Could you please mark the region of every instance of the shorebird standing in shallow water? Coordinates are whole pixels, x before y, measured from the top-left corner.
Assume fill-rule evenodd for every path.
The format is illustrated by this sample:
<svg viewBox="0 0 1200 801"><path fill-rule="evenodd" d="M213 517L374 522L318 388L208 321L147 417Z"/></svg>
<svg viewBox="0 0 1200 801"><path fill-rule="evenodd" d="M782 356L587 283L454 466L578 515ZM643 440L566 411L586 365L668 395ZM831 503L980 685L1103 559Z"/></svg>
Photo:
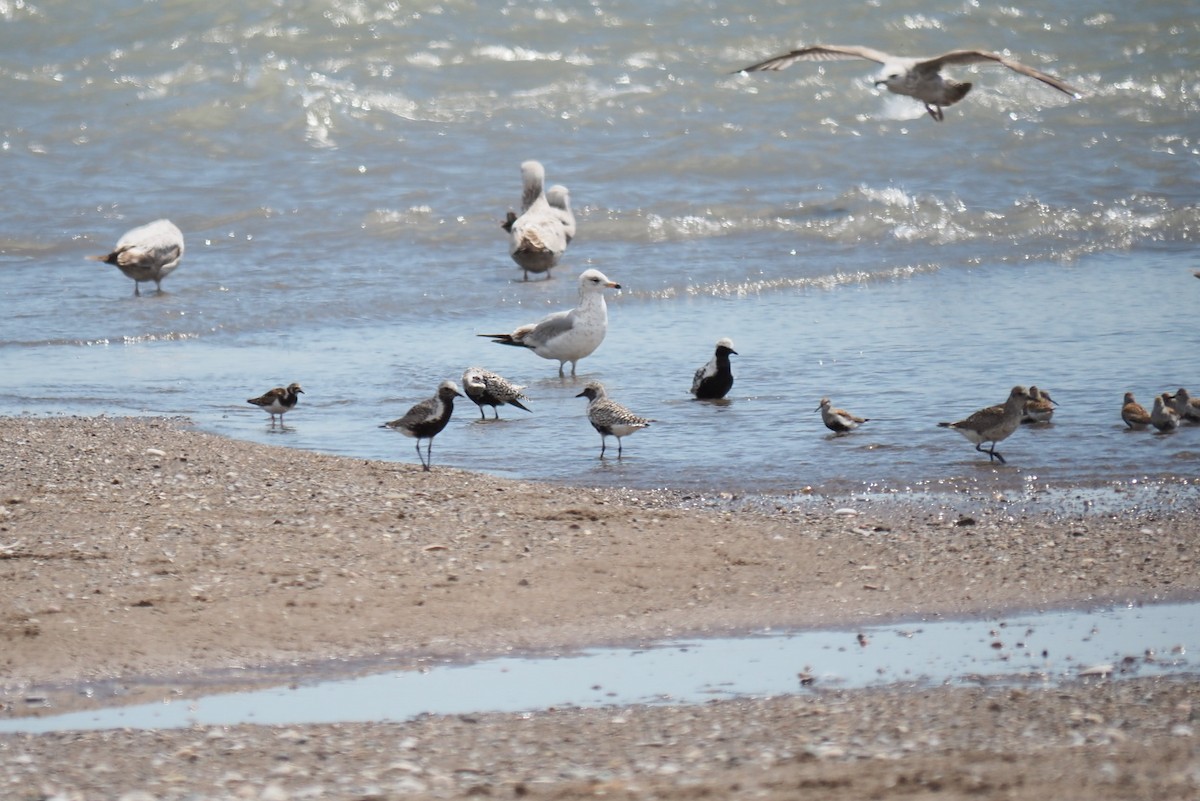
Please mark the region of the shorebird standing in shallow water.
<svg viewBox="0 0 1200 801"><path fill-rule="evenodd" d="M588 269L579 276L579 301L574 309L556 312L535 323L521 326L509 334L477 334L497 343L528 348L542 358L559 361L559 376L563 377L565 362L572 363L571 375L575 377L577 361L591 354L602 342L607 332L607 308L603 293L606 288L620 288L620 284L610 280L597 269Z"/></svg>
<svg viewBox="0 0 1200 801"><path fill-rule="evenodd" d="M135 297L140 295L139 282L155 281L157 291L161 293L161 281L178 266L184 252L184 240L180 229L167 219L161 219L130 230L123 235L109 254L88 257L115 266L135 282Z"/></svg>
<svg viewBox="0 0 1200 801"><path fill-rule="evenodd" d="M987 63L999 64L1022 75L1034 78L1074 98L1082 96L1079 91L1057 78L995 52L970 49L955 50L930 58L917 58L897 56L868 47L855 45L814 45L800 48L743 68L735 72L779 71L798 61L817 61L863 59L883 64L876 86L884 86L893 93L912 97L923 102L930 116L940 123L944 118L943 109L963 99L972 88L972 83L953 81L942 76L940 71L945 66Z"/></svg>
<svg viewBox="0 0 1200 801"><path fill-rule="evenodd" d="M813 411L820 411L823 423L830 430L839 435L851 431L865 422L869 422L869 418L858 417L845 410L832 407L831 400L827 397L822 397L818 407Z"/></svg>
<svg viewBox="0 0 1200 801"><path fill-rule="evenodd" d="M711 400L724 398L732 387L734 380L729 355L738 355L730 338L723 338L717 341L713 357L703 366L695 371L690 392L698 399Z"/></svg>
<svg viewBox="0 0 1200 801"><path fill-rule="evenodd" d="M618 440L618 459L622 454L621 438L649 426L653 420L637 416L625 407L608 398L604 387L600 382L592 381L586 384L584 388L576 397L584 397L589 399L587 414L589 422L602 437L602 447L599 458L604 458L607 435L614 435Z"/></svg>
<svg viewBox="0 0 1200 801"><path fill-rule="evenodd" d="M486 404L493 407L494 419L498 419L498 406L508 404L527 411L531 411L521 403L521 399L529 400L521 392L525 387L515 385L496 373L477 367L471 367L464 372L462 379L464 392L479 408L482 419L487 419L483 408Z"/></svg>
<svg viewBox="0 0 1200 801"><path fill-rule="evenodd" d="M271 415L271 424L274 428L277 414L281 427L283 423L283 415L295 407L298 402L298 393L303 395L304 391L298 382L294 382L285 387L277 387L256 398L247 399L247 403L258 406Z"/></svg>
<svg viewBox="0 0 1200 801"><path fill-rule="evenodd" d="M1128 429L1137 430L1145 429L1147 425L1151 424L1151 418L1149 412L1140 404L1136 402L1133 392L1125 392L1121 415Z"/></svg>
<svg viewBox="0 0 1200 801"><path fill-rule="evenodd" d="M453 412L454 398L462 396L454 382L446 379L439 386L436 394L432 397L416 404L402 417L384 424L379 427L395 429L405 435L416 439L416 450L424 470L428 472L431 468L431 450L433 438L444 429ZM428 440L426 454L422 456L420 445L421 438Z"/></svg>
<svg viewBox="0 0 1200 801"><path fill-rule="evenodd" d="M1034 386L1029 386L1029 393L1030 399L1025 405L1021 422L1030 424L1049 423L1054 413L1054 407L1058 405L1051 397L1049 393Z"/></svg>
<svg viewBox="0 0 1200 801"><path fill-rule="evenodd" d="M1001 407L986 407L957 422L939 422L938 426L952 428L974 443L977 451L989 454L989 460L998 459L1002 465L1007 462L1004 458L994 447L1009 436L1019 427L1025 403L1031 398L1028 392L1023 386L1014 386L1005 404ZM984 442L991 442L991 447L986 451L981 447Z"/></svg>
<svg viewBox="0 0 1200 801"><path fill-rule="evenodd" d="M562 224L567 244L571 243L576 234L577 225L576 219L570 206L569 189L561 184L552 186L546 190L546 200L552 208Z"/></svg>
<svg viewBox="0 0 1200 801"><path fill-rule="evenodd" d="M1185 388L1179 388L1174 395L1171 404L1172 408L1176 411L1182 421L1196 422L1200 422L1200 398L1193 398Z"/></svg>
<svg viewBox="0 0 1200 801"><path fill-rule="evenodd" d="M1178 428L1181 418L1172 405L1174 396L1168 393L1164 393L1155 397L1154 403L1150 415L1151 422L1155 428L1164 433L1171 432Z"/></svg>
<svg viewBox="0 0 1200 801"><path fill-rule="evenodd" d="M523 186L522 199L522 213L518 216L511 213L503 226L508 231L510 239L510 256L524 272L524 279L528 281L529 273L548 273L556 265L566 249L569 239L562 209L551 205L544 190L545 170L540 162L529 160L521 165ZM572 215L571 220L571 236L575 235Z"/></svg>

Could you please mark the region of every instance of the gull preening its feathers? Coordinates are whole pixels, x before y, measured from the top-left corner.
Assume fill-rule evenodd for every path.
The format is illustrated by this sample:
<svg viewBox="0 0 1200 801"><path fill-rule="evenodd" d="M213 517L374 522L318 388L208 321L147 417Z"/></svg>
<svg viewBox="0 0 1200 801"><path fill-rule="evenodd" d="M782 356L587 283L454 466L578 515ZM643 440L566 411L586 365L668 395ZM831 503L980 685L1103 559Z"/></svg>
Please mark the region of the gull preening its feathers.
<svg viewBox="0 0 1200 801"><path fill-rule="evenodd" d="M563 209L551 204L544 189L545 172L541 162L530 160L521 165L523 189L522 194L522 213L518 216L511 212L503 226L509 233L510 256L524 272L524 279L528 281L529 273L546 273L557 264L566 249L569 239ZM570 225L570 236L574 236L574 221L572 215Z"/></svg>
<svg viewBox="0 0 1200 801"><path fill-rule="evenodd" d="M930 116L940 123L944 118L943 108L961 101L972 90L972 83L955 81L942 76L941 69L947 66L977 64L999 64L1019 74L1033 78L1073 98L1080 98L1082 93L1060 79L995 52L971 49L954 50L931 58L917 58L898 56L868 47L855 45L812 45L795 50L740 69L735 72L774 71L782 70L798 61L817 61L863 59L883 64L876 86L884 86L893 93L911 97L923 102Z"/></svg>
<svg viewBox="0 0 1200 801"><path fill-rule="evenodd" d="M579 300L575 308L550 314L538 322L524 325L507 334L478 334L497 343L528 348L540 357L559 361L559 375L563 377L565 362L571 362L571 375L575 376L577 361L595 351L603 341L607 330L607 308L603 293L606 288L620 288L620 284L610 280L598 270L588 269L579 276Z"/></svg>
<svg viewBox="0 0 1200 801"><path fill-rule="evenodd" d="M154 281L157 291L161 292L161 281L177 267L184 253L184 240L180 229L167 219L160 219L132 229L121 236L113 250L108 254L92 256L88 258L116 266L128 277L135 281L135 297L140 295L139 282Z"/></svg>

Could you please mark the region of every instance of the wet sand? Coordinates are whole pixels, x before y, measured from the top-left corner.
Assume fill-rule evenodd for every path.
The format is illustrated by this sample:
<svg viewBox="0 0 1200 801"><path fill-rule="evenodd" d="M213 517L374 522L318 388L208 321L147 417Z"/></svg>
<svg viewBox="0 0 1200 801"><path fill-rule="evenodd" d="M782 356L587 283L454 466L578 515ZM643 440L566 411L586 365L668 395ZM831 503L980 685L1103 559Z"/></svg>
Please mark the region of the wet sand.
<svg viewBox="0 0 1200 801"><path fill-rule="evenodd" d="M1190 501L1085 517L964 495L930 503L850 503L833 500L754 510L718 501L709 509L687 509L675 493L580 489L511 481L436 466L429 474L413 464L354 460L233 441L193 431L185 421L63 418L0 419L0 543L2 716L45 714L98 703L77 693L79 682L109 682L130 703L241 684L247 668L271 668L278 677L380 655L396 665L776 627L862 623L1056 605L1191 598L1200 586L1195 560L1200 522ZM421 719L413 723L0 736L0 787L41 788L41 797L232 798L385 798L492 794L543 797L754 797L1193 798L1200 789L1200 752L1193 731L1198 690L1191 680L1086 681L1056 688L826 691L785 699L728 701L705 705Z"/></svg>

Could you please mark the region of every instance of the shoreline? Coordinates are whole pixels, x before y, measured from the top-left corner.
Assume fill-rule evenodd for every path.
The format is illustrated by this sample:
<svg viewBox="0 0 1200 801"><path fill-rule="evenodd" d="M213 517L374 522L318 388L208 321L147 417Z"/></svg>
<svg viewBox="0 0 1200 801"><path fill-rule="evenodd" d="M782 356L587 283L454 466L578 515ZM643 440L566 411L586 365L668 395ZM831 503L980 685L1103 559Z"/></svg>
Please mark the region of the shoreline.
<svg viewBox="0 0 1200 801"><path fill-rule="evenodd" d="M7 608L0 629L0 716L25 715L23 698L37 687L139 679L184 695L198 676L254 666L281 671L323 660L461 658L782 627L863 625L910 616L959 616L1015 609L1195 597L1200 590L1194 557L1200 522L1188 503L1115 516L1034 513L1008 502L961 494L970 522L952 505L853 502L854 515L825 502L781 510L679 508L673 494L560 487L437 468L430 474L408 464L344 458L225 439L172 419L0 417L0 570ZM1181 717L1175 707L1200 701L1190 682L1136 680L1064 687L1049 706L1136 695L1135 686L1172 697L1172 710L1127 710L1131 715ZM135 761L151 733L0 735L0 780L6 754L101 742ZM758 716L805 714L794 705L825 703L816 699L718 702L719 714L754 728ZM925 690L907 703L944 729L940 700L979 694L1005 707L1015 695L1007 688ZM301 728L309 740L377 736L383 723ZM563 713L587 729L622 712L592 710L531 715L540 725L563 726ZM229 727L228 731L268 749L283 734L268 727ZM889 690L832 693L863 713ZM708 789L724 787L730 769L757 788L752 771L714 764ZM787 770L835 770L842 759L798 758ZM708 715L705 707L635 712L653 718ZM208 734L153 732L158 741L182 743ZM404 732L440 724L418 721L383 728L401 738ZM500 732L525 717L484 715ZM81 700L67 691L50 714ZM211 781L211 775L183 770L189 781ZM618 740L595 749L638 748ZM143 786L112 775L116 787ZM1043 694L1027 690L1016 706ZM547 760L531 753L529 770Z"/></svg>

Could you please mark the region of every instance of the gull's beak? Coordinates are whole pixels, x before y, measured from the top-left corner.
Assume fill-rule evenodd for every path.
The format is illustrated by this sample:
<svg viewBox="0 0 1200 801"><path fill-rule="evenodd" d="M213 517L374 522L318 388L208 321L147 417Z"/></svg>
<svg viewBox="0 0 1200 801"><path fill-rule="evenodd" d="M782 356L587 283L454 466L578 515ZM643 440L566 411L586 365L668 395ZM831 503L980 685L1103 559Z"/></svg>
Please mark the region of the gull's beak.
<svg viewBox="0 0 1200 801"><path fill-rule="evenodd" d="M607 287L616 289L620 289L621 287L622 286L618 283L609 281L606 285Z"/></svg>

